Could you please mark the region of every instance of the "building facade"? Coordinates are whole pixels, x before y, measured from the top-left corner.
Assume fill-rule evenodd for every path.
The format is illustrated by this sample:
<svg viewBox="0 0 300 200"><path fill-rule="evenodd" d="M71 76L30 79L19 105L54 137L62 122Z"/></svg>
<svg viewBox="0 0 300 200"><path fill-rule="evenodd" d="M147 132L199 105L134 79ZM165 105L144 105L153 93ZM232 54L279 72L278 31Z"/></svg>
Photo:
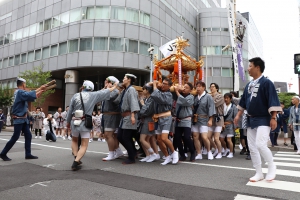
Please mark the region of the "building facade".
<svg viewBox="0 0 300 200"><path fill-rule="evenodd" d="M33 67L43 65L43 70L52 72L52 78L57 79L57 89L62 95L60 102L46 102L45 112L52 112L59 106L63 107L69 104L71 96L77 91L83 81L88 79L94 82L96 90L101 89L106 76L113 75L122 80L125 73L132 73L138 76L137 85L142 85L149 80L149 73L150 59L148 51L149 46L154 46L154 52L160 59L162 56L158 49L163 44L181 35L189 39L190 47L185 50L187 54L196 59L203 54L203 46L220 46L229 44L228 22L224 20L226 16L226 9L220 9L221 0L104 0L5 0L0 2L0 81L2 86L16 87L15 78L22 72L33 69ZM215 9L220 13L217 20L213 15L206 21L220 21L220 17L224 18L222 23L222 28L227 28L227 32L220 30L219 36L226 35L226 40L222 42L220 38L214 43L217 36L213 37L208 34L207 38L211 37L210 43L204 44L203 28L210 28L205 23L203 13ZM207 61L213 72L209 75L218 77L230 74L231 60L230 55L221 55L221 59L215 59L214 55L209 55ZM223 80L218 84L223 88L231 89L232 80L228 77ZM222 73L214 73L215 66L229 68ZM245 51L247 51L247 43L245 46ZM210 82L216 80L212 78Z"/></svg>

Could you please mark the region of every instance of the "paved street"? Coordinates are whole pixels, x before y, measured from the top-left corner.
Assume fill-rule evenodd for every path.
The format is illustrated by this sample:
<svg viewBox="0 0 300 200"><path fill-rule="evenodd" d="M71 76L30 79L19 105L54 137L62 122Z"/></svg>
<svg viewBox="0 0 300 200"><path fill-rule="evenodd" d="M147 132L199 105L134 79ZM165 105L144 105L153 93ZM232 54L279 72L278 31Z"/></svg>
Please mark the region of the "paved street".
<svg viewBox="0 0 300 200"><path fill-rule="evenodd" d="M107 151L106 143L93 141L89 146L89 150L82 160L83 164L82 170L75 172L70 170L73 159L70 146L71 142L60 138L56 143L48 142L43 139L32 139L32 154L38 156L39 160L24 160L24 140L22 136L8 155L13 161L8 162L0 161L0 199L8 200L19 199L80 199L215 199L240 199L244 200L251 199L299 199L300 191L300 157L289 149L282 149L278 151L273 151L275 161L278 167L276 180L271 183L263 181L256 183L249 183L249 178L255 174L250 161L245 160L245 156L236 154L234 159L225 158L211 161L206 159L192 163L188 162L182 162L176 165L160 166L158 161L151 163L137 163L133 165L121 165L122 159L109 162L104 162L100 159L105 156ZM12 133L3 131L0 135L0 148L2 149ZM264 165L265 172L268 165Z"/></svg>

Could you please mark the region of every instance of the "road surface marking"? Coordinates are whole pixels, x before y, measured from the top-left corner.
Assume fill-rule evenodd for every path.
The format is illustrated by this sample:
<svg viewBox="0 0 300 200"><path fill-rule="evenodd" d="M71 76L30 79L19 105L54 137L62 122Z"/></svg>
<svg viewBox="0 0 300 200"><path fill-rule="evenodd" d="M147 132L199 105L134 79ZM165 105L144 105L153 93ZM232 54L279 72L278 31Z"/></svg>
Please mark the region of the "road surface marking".
<svg viewBox="0 0 300 200"><path fill-rule="evenodd" d="M273 180L272 182L268 182L265 180L261 180L263 181L254 182L250 182L250 181L245 185L250 186L266 188L282 190L296 192L300 193L300 183L291 182L285 181Z"/></svg>
<svg viewBox="0 0 300 200"><path fill-rule="evenodd" d="M278 166L282 166L293 167L300 168L300 164L290 163L278 162L274 162L274 164ZM266 164L267 166L267 163Z"/></svg>
<svg viewBox="0 0 300 200"><path fill-rule="evenodd" d="M273 200L271 199L258 197L245 195L238 194L234 199L235 200Z"/></svg>
<svg viewBox="0 0 300 200"><path fill-rule="evenodd" d="M32 184L30 187L32 187L36 185L38 185L46 187L48 186L44 184L46 183L50 183L52 181L46 181L44 182L40 182Z"/></svg>
<svg viewBox="0 0 300 200"><path fill-rule="evenodd" d="M296 161L300 162L300 158L296 159L298 158L287 158L277 157L273 157L274 160L278 160L289 161Z"/></svg>
<svg viewBox="0 0 300 200"><path fill-rule="evenodd" d="M296 155L295 153L295 155L285 154L276 154L273 156L286 157L292 157L299 158L300 160L300 155Z"/></svg>

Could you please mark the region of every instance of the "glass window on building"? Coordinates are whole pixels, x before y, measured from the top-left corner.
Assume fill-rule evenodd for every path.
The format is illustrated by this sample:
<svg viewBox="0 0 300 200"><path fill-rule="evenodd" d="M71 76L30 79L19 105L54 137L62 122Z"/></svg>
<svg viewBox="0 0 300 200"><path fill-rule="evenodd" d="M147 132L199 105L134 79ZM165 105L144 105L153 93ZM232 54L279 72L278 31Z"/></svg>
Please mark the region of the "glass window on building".
<svg viewBox="0 0 300 200"><path fill-rule="evenodd" d="M92 7L83 7L82 10L82 17L83 21L85 19L94 19L95 17L94 6Z"/></svg>
<svg viewBox="0 0 300 200"><path fill-rule="evenodd" d="M80 45L79 50L82 51L87 51L92 50L92 38L80 38Z"/></svg>
<svg viewBox="0 0 300 200"><path fill-rule="evenodd" d="M23 38L30 36L29 35L29 27L25 27L24 29L23 27Z"/></svg>
<svg viewBox="0 0 300 200"><path fill-rule="evenodd" d="M152 57L157 56L158 59L160 59L160 52L158 47L154 45L151 46L154 47L153 55L154 56Z"/></svg>
<svg viewBox="0 0 300 200"><path fill-rule="evenodd" d="M44 31L44 21L40 22L37 24L37 33L40 33Z"/></svg>
<svg viewBox="0 0 300 200"><path fill-rule="evenodd" d="M39 50L35 50L35 60L40 60L42 55L42 53L41 49L37 49Z"/></svg>
<svg viewBox="0 0 300 200"><path fill-rule="evenodd" d="M108 38L106 37L95 37L94 40L94 50L108 50Z"/></svg>
<svg viewBox="0 0 300 200"><path fill-rule="evenodd" d="M16 34L16 40L22 39L22 33L23 29L19 29ZM1 42L0 41L0 43L1 43Z"/></svg>
<svg viewBox="0 0 300 200"><path fill-rule="evenodd" d="M50 57L55 56L57 56L58 52L58 45L52 45L50 51Z"/></svg>
<svg viewBox="0 0 300 200"><path fill-rule="evenodd" d="M52 21L51 28L55 28L60 26L60 15L58 15L54 17L53 16Z"/></svg>
<svg viewBox="0 0 300 200"><path fill-rule="evenodd" d="M74 9L70 11L70 23L73 22L75 22L81 20L82 17L81 12L81 8L77 8L79 9Z"/></svg>
<svg viewBox="0 0 300 200"><path fill-rule="evenodd" d="M127 39L125 39L125 52L139 53L138 52L138 41Z"/></svg>
<svg viewBox="0 0 300 200"><path fill-rule="evenodd" d="M222 68L222 77L231 77L231 69L229 68Z"/></svg>
<svg viewBox="0 0 300 200"><path fill-rule="evenodd" d="M220 28L212 28L212 31L220 31Z"/></svg>
<svg viewBox="0 0 300 200"><path fill-rule="evenodd" d="M4 44L4 36L1 36L0 39L0 46Z"/></svg>
<svg viewBox="0 0 300 200"><path fill-rule="evenodd" d="M145 55L149 55L148 48L149 50L150 46L149 44L144 42L140 42L139 49L139 54Z"/></svg>
<svg viewBox="0 0 300 200"><path fill-rule="evenodd" d="M44 47L42 50L42 59L50 58L49 57L50 51L50 47Z"/></svg>
<svg viewBox="0 0 300 200"><path fill-rule="evenodd" d="M228 33L228 28L221 28L221 31L227 31Z"/></svg>
<svg viewBox="0 0 300 200"><path fill-rule="evenodd" d="M146 13L142 12L140 12L140 23L147 26L150 26L150 15Z"/></svg>
<svg viewBox="0 0 300 200"><path fill-rule="evenodd" d="M126 20L129 21L139 23L139 12L138 10L130 9L131 8L126 8Z"/></svg>
<svg viewBox="0 0 300 200"><path fill-rule="evenodd" d="M2 58L0 61L0 69L2 69Z"/></svg>
<svg viewBox="0 0 300 200"><path fill-rule="evenodd" d="M20 55L15 55L14 62L14 64L15 66L20 64Z"/></svg>
<svg viewBox="0 0 300 200"><path fill-rule="evenodd" d="M14 66L14 57L12 56L13 57L9 57L9 66Z"/></svg>
<svg viewBox="0 0 300 200"><path fill-rule="evenodd" d="M10 39L9 38L10 42L11 42L15 41L16 37L16 32L12 32L12 34L11 32L9 37Z"/></svg>
<svg viewBox="0 0 300 200"><path fill-rule="evenodd" d="M221 76L221 68L215 67L213 69L213 76Z"/></svg>
<svg viewBox="0 0 300 200"><path fill-rule="evenodd" d="M4 58L3 61L3 68L7 68L8 66L8 58Z"/></svg>
<svg viewBox="0 0 300 200"><path fill-rule="evenodd" d="M8 44L10 40L10 34L8 34L4 36L4 44Z"/></svg>
<svg viewBox="0 0 300 200"><path fill-rule="evenodd" d="M34 51L30 51L29 53L28 51L28 57L27 62L31 62L34 61Z"/></svg>
<svg viewBox="0 0 300 200"><path fill-rule="evenodd" d="M27 61L27 53L23 53L22 55L21 53L21 64L28 62Z"/></svg>
<svg viewBox="0 0 300 200"><path fill-rule="evenodd" d="M59 53L58 54L60 55L68 53L67 52L67 42L61 42L63 43L59 43Z"/></svg>
<svg viewBox="0 0 300 200"><path fill-rule="evenodd" d="M221 46L215 46L215 55L221 55L222 54L222 50Z"/></svg>
<svg viewBox="0 0 300 200"><path fill-rule="evenodd" d="M68 43L68 52L70 53L79 51L78 50L78 46L79 42L78 44L78 39L74 39L76 40L70 40Z"/></svg>
<svg viewBox="0 0 300 200"><path fill-rule="evenodd" d="M44 22L44 31L50 30L51 29L52 19L51 17L50 19L46 19Z"/></svg>
<svg viewBox="0 0 300 200"><path fill-rule="evenodd" d="M207 55L215 55L215 47L211 46L206 47L207 49Z"/></svg>
<svg viewBox="0 0 300 200"><path fill-rule="evenodd" d="M60 17L60 25L64 25L69 23L69 12L64 12L66 13L62 13Z"/></svg>
<svg viewBox="0 0 300 200"><path fill-rule="evenodd" d="M29 35L30 36L32 36L36 34L37 28L37 24L33 24L30 26Z"/></svg>
<svg viewBox="0 0 300 200"><path fill-rule="evenodd" d="M202 46L202 50L204 55L208 54L207 53L207 49L206 46Z"/></svg>
<svg viewBox="0 0 300 200"><path fill-rule="evenodd" d="M125 8L123 7L111 7L111 19L122 20L124 20Z"/></svg>
<svg viewBox="0 0 300 200"><path fill-rule="evenodd" d="M110 38L109 45L109 50L114 51L123 51L124 42L124 38Z"/></svg>
<svg viewBox="0 0 300 200"><path fill-rule="evenodd" d="M108 6L96 6L95 13L95 19L109 19L110 15L110 7Z"/></svg>

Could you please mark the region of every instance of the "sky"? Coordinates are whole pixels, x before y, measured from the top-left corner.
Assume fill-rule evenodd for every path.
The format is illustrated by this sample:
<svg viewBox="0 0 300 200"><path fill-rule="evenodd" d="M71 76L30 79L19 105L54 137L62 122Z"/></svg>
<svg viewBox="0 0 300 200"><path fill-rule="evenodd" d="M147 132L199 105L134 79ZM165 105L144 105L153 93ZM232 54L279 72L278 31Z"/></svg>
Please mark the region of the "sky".
<svg viewBox="0 0 300 200"><path fill-rule="evenodd" d="M273 81L293 83L289 92L299 93L298 84L298 75L294 75L294 54L300 53L300 43L299 30L300 32L299 23L299 12L298 5L300 5L300 0L236 0L236 10L242 13L245 12L249 12L253 19L258 29L263 40L263 48L265 65L266 67L264 75L269 77ZM226 7L226 0L222 0L222 7Z"/></svg>

